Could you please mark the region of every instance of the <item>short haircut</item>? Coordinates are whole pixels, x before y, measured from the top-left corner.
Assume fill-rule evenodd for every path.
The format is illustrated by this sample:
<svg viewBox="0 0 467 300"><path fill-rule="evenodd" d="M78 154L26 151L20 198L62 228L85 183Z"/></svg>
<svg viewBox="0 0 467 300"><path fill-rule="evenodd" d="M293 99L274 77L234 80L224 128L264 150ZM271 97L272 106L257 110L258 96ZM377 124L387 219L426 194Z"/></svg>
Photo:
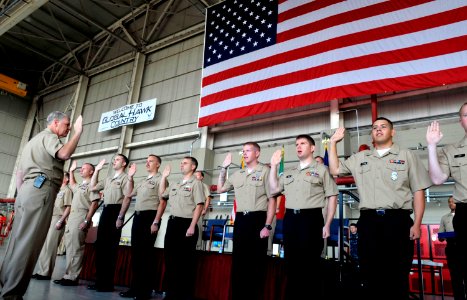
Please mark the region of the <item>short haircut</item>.
<svg viewBox="0 0 467 300"><path fill-rule="evenodd" d="M93 164L89 163L85 163L82 165L86 165L86 164L90 166L93 172L95 171L95 168Z"/></svg>
<svg viewBox="0 0 467 300"><path fill-rule="evenodd" d="M301 134L296 137L296 140L301 139L305 139L311 144L309 145L315 145L315 141L314 140L311 136L303 134Z"/></svg>
<svg viewBox="0 0 467 300"><path fill-rule="evenodd" d="M467 102L466 102L462 104L459 110L459 116L461 116L461 113L464 106L467 105Z"/></svg>
<svg viewBox="0 0 467 300"><path fill-rule="evenodd" d="M156 158L156 159L159 163L160 165L162 161L161 158L157 155L153 154L149 154L148 156L152 156L152 157Z"/></svg>
<svg viewBox="0 0 467 300"><path fill-rule="evenodd" d="M125 168L127 167L129 163L129 159L124 155L120 153L118 153L117 156L119 156L123 158L126 164L124 168Z"/></svg>
<svg viewBox="0 0 467 300"><path fill-rule="evenodd" d="M199 172L202 177L204 177L204 172L202 171L197 171L195 172Z"/></svg>
<svg viewBox="0 0 467 300"><path fill-rule="evenodd" d="M378 117L378 119L377 117L373 123L373 125L376 121L381 120L387 121L389 124L391 129L393 129L393 122L388 119L384 117Z"/></svg>
<svg viewBox="0 0 467 300"><path fill-rule="evenodd" d="M51 112L47 117L47 125L50 125L56 118L59 122L60 121L65 118L70 118L65 113L58 111L53 111L55 112Z"/></svg>
<svg viewBox="0 0 467 300"><path fill-rule="evenodd" d="M196 165L195 166L195 168L193 172L195 172L197 168L198 164L198 162L196 158L189 156L187 156L182 159L187 159L191 160L192 164Z"/></svg>
<svg viewBox="0 0 467 300"><path fill-rule="evenodd" d="M358 227L357 226L357 224L355 223L351 223L350 222L349 227L352 226Z"/></svg>
<svg viewBox="0 0 467 300"><path fill-rule="evenodd" d="M261 151L261 149L258 143L249 141L249 142L244 143L243 146L249 145L255 148L257 151Z"/></svg>

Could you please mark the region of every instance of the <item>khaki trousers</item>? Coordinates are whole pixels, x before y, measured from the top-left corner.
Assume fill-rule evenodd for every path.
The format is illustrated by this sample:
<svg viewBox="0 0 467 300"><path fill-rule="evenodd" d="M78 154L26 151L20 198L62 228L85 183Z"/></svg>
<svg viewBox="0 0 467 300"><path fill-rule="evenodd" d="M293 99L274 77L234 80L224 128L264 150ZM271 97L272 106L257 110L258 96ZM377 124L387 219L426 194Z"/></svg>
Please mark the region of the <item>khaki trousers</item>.
<svg viewBox="0 0 467 300"><path fill-rule="evenodd" d="M87 214L87 210L78 210L76 211L72 210L69 216L67 225L65 231L66 264L65 274L63 278L71 280L77 280L82 269L83 259L85 246L85 242L87 231L83 231L79 229L79 225L83 222Z"/></svg>
<svg viewBox="0 0 467 300"><path fill-rule="evenodd" d="M64 233L64 228L58 230L54 227L62 216L58 215L56 216L52 216L52 220L48 232L47 237L39 257L37 267L37 274L45 276L52 276L54 268L57 254L57 250Z"/></svg>
<svg viewBox="0 0 467 300"><path fill-rule="evenodd" d="M52 185L50 181L46 181L42 187L38 189L33 186L33 180L26 180L21 187L16 198L15 207L15 217L10 238L0 272L0 285L2 286L1 299L21 299L26 291L39 255L45 241L52 216L55 197L58 191L58 186Z"/></svg>

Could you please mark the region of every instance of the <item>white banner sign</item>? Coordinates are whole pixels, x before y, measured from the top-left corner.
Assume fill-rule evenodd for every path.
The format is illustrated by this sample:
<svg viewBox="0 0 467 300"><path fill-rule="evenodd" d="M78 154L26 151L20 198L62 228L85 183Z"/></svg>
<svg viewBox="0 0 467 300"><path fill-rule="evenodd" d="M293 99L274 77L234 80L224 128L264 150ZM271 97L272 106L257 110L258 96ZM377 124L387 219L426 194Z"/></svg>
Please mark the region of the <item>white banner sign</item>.
<svg viewBox="0 0 467 300"><path fill-rule="evenodd" d="M99 122L98 132L110 130L121 126L134 124L149 121L154 119L157 98L133 104L126 105L112 111L106 112L101 115L100 124Z"/></svg>

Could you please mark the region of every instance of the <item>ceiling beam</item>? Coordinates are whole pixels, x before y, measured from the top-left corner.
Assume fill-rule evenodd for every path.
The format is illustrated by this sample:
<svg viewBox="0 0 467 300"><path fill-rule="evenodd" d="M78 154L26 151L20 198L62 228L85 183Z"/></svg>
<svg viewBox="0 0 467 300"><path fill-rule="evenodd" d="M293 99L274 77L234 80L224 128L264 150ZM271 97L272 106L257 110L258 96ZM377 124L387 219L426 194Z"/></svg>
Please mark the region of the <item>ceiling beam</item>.
<svg viewBox="0 0 467 300"><path fill-rule="evenodd" d="M84 72L83 71L68 65L64 63L59 60L55 59L44 53L34 48L15 38L8 37L5 33L2 37L25 48L26 49L39 55L49 60L59 64L79 74L84 74Z"/></svg>
<svg viewBox="0 0 467 300"><path fill-rule="evenodd" d="M8 16L4 11L0 18L0 36L1 36L28 16L40 7L50 0L31 0L28 2L20 1L8 10L11 12Z"/></svg>
<svg viewBox="0 0 467 300"><path fill-rule="evenodd" d="M84 14L83 12L78 13L72 8L65 4L61 2L59 2L51 1L50 3L66 12L71 15L77 17L90 23L111 35L117 39L129 45L134 49L139 52L141 50L136 46L132 44L132 43L121 37L105 27Z"/></svg>

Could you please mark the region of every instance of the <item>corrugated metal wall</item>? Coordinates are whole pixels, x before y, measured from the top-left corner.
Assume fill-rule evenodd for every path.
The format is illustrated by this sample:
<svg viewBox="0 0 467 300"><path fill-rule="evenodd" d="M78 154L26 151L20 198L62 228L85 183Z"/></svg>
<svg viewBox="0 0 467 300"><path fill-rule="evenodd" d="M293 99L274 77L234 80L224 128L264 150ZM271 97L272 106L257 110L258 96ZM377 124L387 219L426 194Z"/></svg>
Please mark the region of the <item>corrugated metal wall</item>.
<svg viewBox="0 0 467 300"><path fill-rule="evenodd" d="M2 94L0 96L0 166L0 198L6 198L7 194L19 149L31 101L30 99L25 99L9 94Z"/></svg>

